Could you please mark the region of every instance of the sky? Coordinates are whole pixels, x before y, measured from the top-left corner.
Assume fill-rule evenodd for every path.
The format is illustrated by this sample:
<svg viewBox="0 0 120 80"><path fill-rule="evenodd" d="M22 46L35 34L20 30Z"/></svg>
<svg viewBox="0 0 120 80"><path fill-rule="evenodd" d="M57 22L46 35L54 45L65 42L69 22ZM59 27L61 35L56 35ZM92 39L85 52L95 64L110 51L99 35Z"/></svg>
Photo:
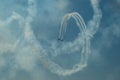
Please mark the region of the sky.
<svg viewBox="0 0 120 80"><path fill-rule="evenodd" d="M0 80L120 80L120 75L119 77L120 71L120 32L120 0L101 0L97 3L98 0L94 0L92 5L90 0L8 0L0 0L0 57ZM92 36L87 40L90 41L90 51L88 55L87 51L82 56L82 50L84 53L84 48L86 49L87 44L85 40L85 35L82 35L83 31L79 29L76 23L75 18L71 18L68 22L68 26L64 35L64 41L58 41L59 36L59 32L61 28L61 22L65 16L72 15L75 17L76 15L71 12L77 12L83 19L86 24L87 29ZM98 17L94 19L97 22L89 23L96 14L98 10L102 11L100 15L98 11ZM72 70L72 67L81 61L80 67L79 65ZM99 23L99 26L94 26L95 23ZM96 8L97 5L100 8ZM81 60L83 56L83 61Z"/></svg>

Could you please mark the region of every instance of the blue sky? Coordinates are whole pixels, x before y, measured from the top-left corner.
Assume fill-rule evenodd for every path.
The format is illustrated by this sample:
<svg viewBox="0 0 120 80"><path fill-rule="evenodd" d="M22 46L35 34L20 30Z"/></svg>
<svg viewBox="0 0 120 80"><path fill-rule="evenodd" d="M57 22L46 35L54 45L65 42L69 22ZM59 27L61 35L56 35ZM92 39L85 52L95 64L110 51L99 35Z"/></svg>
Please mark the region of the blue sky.
<svg viewBox="0 0 120 80"><path fill-rule="evenodd" d="M50 57L55 54L53 52L51 49L57 44L57 48L61 48L62 44L69 42L74 42L74 41L77 37L79 32L80 32L76 24L74 19L70 19L63 43L58 41L58 37L60 26L61 21L64 15L71 12L76 12L80 13L86 23L92 19L93 15L93 10L89 0L36 0L36 13L34 13L35 10L31 11L32 16L28 16L29 12L27 11L28 7L28 0L1 0L0 7L0 80L119 80L120 78L119 74L120 74L120 41L120 22L119 24L120 18L120 0L100 0L99 4L102 12L102 17L101 22L97 31L91 39L91 48L90 46L91 52L86 67L80 71L68 76L60 76L56 74L49 69L49 63L47 67L46 67L44 62L46 62L43 57L38 57L44 54L42 54L34 52L34 50L32 51L33 47L30 46L29 41L27 43L27 39L24 38L24 29L28 23L26 22L30 22L31 29L33 32L35 37L38 42L35 42L35 44L41 44L42 47L46 49L46 52L49 58L53 61L59 64L64 68L70 68L79 61L80 57L80 55L75 53L81 53L78 51L73 52L73 54L63 54L68 52L73 49L67 49L63 51L57 53L62 53L62 54L56 57ZM35 16L32 19L32 21L30 21L31 17ZM30 37L29 36L30 32L26 36ZM26 24L21 24L24 23Z"/></svg>

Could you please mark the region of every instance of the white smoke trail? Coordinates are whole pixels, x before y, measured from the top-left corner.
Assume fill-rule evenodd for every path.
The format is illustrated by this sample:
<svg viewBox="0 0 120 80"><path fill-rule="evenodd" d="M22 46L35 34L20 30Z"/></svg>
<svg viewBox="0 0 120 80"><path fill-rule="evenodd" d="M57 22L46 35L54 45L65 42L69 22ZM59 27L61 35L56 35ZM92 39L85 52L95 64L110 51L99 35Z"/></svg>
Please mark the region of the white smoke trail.
<svg viewBox="0 0 120 80"><path fill-rule="evenodd" d="M73 43L66 43L66 44L61 47L63 47L62 49L60 48L61 49L54 48L55 51L53 51L57 54L58 54L62 51L69 49L74 49L75 46L77 46L79 50L79 46L82 46L81 58L80 63L79 63L75 65L74 65L72 69L63 69L63 68L58 65L60 64L55 63L48 58L50 57L47 57L47 54L45 49L43 49L41 44L39 44L35 37L34 33L30 27L32 26L30 25L33 20L34 15L35 17L36 10L35 6L35 1L33 0L28 0L29 4L28 12L29 14L27 18L26 17L25 28L25 38L30 46L32 47L30 48L34 48L33 52L39 54L40 56L41 63L52 72L63 76L70 75L77 72L81 70L85 67L87 66L87 61L90 51L90 37L88 35L88 31L90 36L91 35L95 34L96 30L98 27L100 22L101 16L101 10L99 9L98 0L91 0L92 8L93 6L94 14L93 19L89 22L88 27L90 27L90 32L86 27L85 23L81 16L76 12L71 13L66 15L63 19L62 24L60 31L59 39L62 40L63 38L63 36L66 30L68 19L69 21L70 17L73 17L75 19L77 24L82 32L81 33L82 35L77 38ZM83 45L82 43L83 41Z"/></svg>
<svg viewBox="0 0 120 80"><path fill-rule="evenodd" d="M13 21L14 20L18 20L20 25L24 30L24 38L26 42L34 54L34 55L38 55L37 56L36 60L37 59L39 58L40 62L42 63L44 67L48 69L52 72L58 75L65 76L73 74L79 71L80 71L87 66L87 61L89 56L90 50L90 40L91 36L93 36L96 32L99 26L102 14L101 15L101 11L99 7L99 3L98 0L91 0L91 2L93 9L94 13L92 21L91 19L87 26L86 25L83 19L80 14L76 12L70 13L65 15L61 24L61 26L59 38L61 40L63 40L65 32L66 32L67 25L68 21L71 17L75 19L76 23L79 28L81 32L81 34L72 42L65 43L59 48L55 47L58 45L55 41L51 42L48 42L54 45L54 48L52 45L50 49L45 49L44 49L42 44L37 40L33 31L31 27L32 27L31 25L33 20L36 15L37 12L36 7L36 0L28 0L28 7L27 12L28 10L28 15L25 19L20 15L14 12L12 16L10 17L5 21L4 22L0 21L0 28L1 26L3 27L7 25ZM63 52L67 52L74 53L76 51L81 51L81 58L78 64L73 65L73 68L71 69L64 69L58 64L54 62L49 58L47 54L48 50L51 52L53 51L53 53L52 53L54 57L57 56ZM14 47L14 51L18 45L19 47L19 44L21 40L19 39L15 42ZM11 51L13 46L14 45L10 45L10 47L4 47L6 48L10 48ZM0 49L1 50L8 50L6 49Z"/></svg>
<svg viewBox="0 0 120 80"><path fill-rule="evenodd" d="M14 20L17 20L19 23L20 26L23 27L24 18L15 12L12 12L12 16L11 16L4 21L0 21L0 28L6 28L7 25L9 25L10 23L13 22ZM13 44L9 44L9 43L8 44L7 43L3 45L1 43L2 47L0 47L0 50L1 52L6 52L9 51L9 52L14 51L16 47L16 46L19 43L19 39L14 43L14 45ZM9 32L8 34L6 34L7 36L11 36L12 34L11 35L9 31L6 31ZM3 37L5 37L3 36ZM4 35L5 35L5 34ZM9 35L8 34L9 34ZM4 39L4 38L3 38ZM4 46L4 47L3 47Z"/></svg>
<svg viewBox="0 0 120 80"><path fill-rule="evenodd" d="M92 19L87 23L87 27L88 27L90 33L93 35L95 34L100 24L100 21L102 17L102 13L100 8L99 7L99 0L91 0L91 3L93 8L94 16L93 14L93 19Z"/></svg>

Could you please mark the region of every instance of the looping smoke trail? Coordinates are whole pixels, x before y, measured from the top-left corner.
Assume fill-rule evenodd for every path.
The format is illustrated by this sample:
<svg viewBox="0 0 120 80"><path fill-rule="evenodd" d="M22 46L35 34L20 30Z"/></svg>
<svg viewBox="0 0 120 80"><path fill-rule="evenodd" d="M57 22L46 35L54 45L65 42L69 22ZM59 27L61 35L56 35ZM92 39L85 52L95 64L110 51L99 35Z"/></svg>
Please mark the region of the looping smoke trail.
<svg viewBox="0 0 120 80"><path fill-rule="evenodd" d="M52 50L43 48L41 43L37 41L36 37L35 36L34 31L30 28L32 27L31 24L35 17L37 12L36 7L36 0L28 0L28 7L27 12L28 10L28 16L25 18L24 18L20 15L15 12L12 13L14 14L5 21L0 21L0 27L3 27L10 24L13 20L18 20L21 27L22 25L24 30L23 36L24 34L24 38L28 45L32 50L32 51L36 56L37 54L37 59L38 57L41 63L42 63L44 67L48 69L52 72L58 75L65 76L73 74L79 71L80 71L87 66L87 61L89 56L90 50L90 41L91 37L95 34L99 26L102 15L101 10L99 7L99 3L98 0L91 0L91 2L93 9L94 12L93 19L88 22L87 27L83 19L79 13L75 12L69 13L64 16L62 22L61 21L61 26L59 34L59 40L63 40L64 39L64 35L66 31L67 25L70 18L73 18L76 22L76 23L79 28L81 32L81 34L72 42L68 42L63 44L62 47L58 48L56 47L57 43L56 42L52 42L52 44L55 44L53 48L51 45L51 49L54 49ZM74 53L76 51L81 51L81 58L78 64L73 65L73 68L71 69L64 69L58 64L54 62L49 58L47 54L47 50L51 50L48 52L52 52L53 50L53 55L54 57L59 55L60 54L64 54L60 52L67 52ZM15 43L13 47L13 45L9 45L11 46L6 48L9 48L11 50L15 49L18 45L19 47L20 39L18 39ZM5 51L6 49L0 49L1 50Z"/></svg>
<svg viewBox="0 0 120 80"><path fill-rule="evenodd" d="M12 15L4 21L0 21L0 28L4 28L12 22L12 21L17 20L19 23L20 27L23 27L24 19L22 16L15 12L12 12ZM13 44L10 44L4 45L4 47L2 46L1 48L0 46L0 51L3 52L7 52L7 51L11 52L14 51L19 42L20 42L19 39ZM6 35L7 35L7 34L6 33Z"/></svg>
<svg viewBox="0 0 120 80"><path fill-rule="evenodd" d="M81 58L81 59L79 63L75 65L74 65L72 69L63 69L63 68L58 65L60 64L55 63L49 59L49 57L47 55L46 50L43 49L41 44L39 44L35 37L34 33L31 28L31 23L33 20L33 18L36 14L36 7L35 0L28 0L29 7L28 10L29 15L28 16L25 21L25 30L24 32L25 36L24 36L26 40L31 47L32 48L34 48L33 52L39 54L40 56L41 63L52 72L63 76L70 75L77 72L81 70L85 67L87 66L87 61L90 51L90 39L91 37L89 36L93 36L96 32L97 27L98 28L101 18L101 10L99 9L98 0L91 0L91 2L94 12L93 19L89 22L87 26L90 27L90 31L89 28L87 29L86 25L80 14L76 12L70 13L65 15L61 24L61 27L59 37L60 40L63 40L63 37L66 31L67 24L68 20L72 17L74 18L78 26L81 31L82 36L78 36L78 38L72 43L65 43L67 44L62 46L64 47L59 49L54 48L55 51L53 51L57 54L58 54L62 51L69 49L69 52L72 48L74 52L74 47L77 46L79 50L80 45L81 47L82 45ZM82 43L83 41L83 45Z"/></svg>
<svg viewBox="0 0 120 80"><path fill-rule="evenodd" d="M76 23L78 26L80 30L83 34L86 34L87 28L86 30L86 25L83 19L79 13L75 12L67 14L66 14L63 19L61 25L61 27L59 35L59 40L63 40L63 37L66 31L67 25L68 20L72 17L75 19Z"/></svg>
<svg viewBox="0 0 120 80"><path fill-rule="evenodd" d="M93 14L93 19L90 20L87 24L87 26L90 34L91 33L93 35L94 35L99 27L101 18L102 18L102 13L100 8L99 7L99 0L91 0L91 3L93 8L94 16Z"/></svg>

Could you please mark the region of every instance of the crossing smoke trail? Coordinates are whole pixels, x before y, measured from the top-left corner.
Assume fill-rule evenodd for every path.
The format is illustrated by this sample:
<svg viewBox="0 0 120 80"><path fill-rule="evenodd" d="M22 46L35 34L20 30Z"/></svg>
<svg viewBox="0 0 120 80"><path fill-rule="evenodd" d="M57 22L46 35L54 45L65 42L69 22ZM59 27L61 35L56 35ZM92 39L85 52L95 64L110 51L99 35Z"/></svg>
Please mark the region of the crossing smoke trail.
<svg viewBox="0 0 120 80"><path fill-rule="evenodd" d="M50 49L45 49L44 49L42 45L36 38L33 30L31 25L37 12L36 7L36 0L28 0L28 10L27 8L28 14L26 18L24 18L20 15L18 13L14 12L12 16L10 17L5 21L4 22L0 21L0 23L4 23L6 25L1 25L3 26L7 25L13 21L13 20L17 20L19 21L19 25L23 27L24 33L23 33L26 44L29 46L34 54L38 56L36 57L39 58L41 65L42 63L44 67L48 69L53 73L57 74L58 75L64 76L71 75L79 71L80 71L87 66L87 61L89 56L90 50L90 41L91 37L95 34L99 26L102 15L101 11L99 7L99 1L97 0L90 0L93 8L94 13L93 18L93 19L88 22L87 25L85 23L82 17L79 13L75 12L69 13L64 16L62 22L61 21L61 26L59 34L59 40L63 40L64 39L64 35L66 31L67 25L70 18L71 18L75 19L76 23L79 28L81 32L73 42L68 42L64 43L60 48L55 47L59 44L54 41L53 42L49 42L55 46L53 47L52 45ZM65 69L63 68L58 64L52 61L48 56L48 50L53 54L53 57L59 56L60 54L64 54L61 52L67 52L74 53L76 51L80 51L81 58L79 62L80 63L75 64L72 69ZM15 44L13 49L10 49L14 46L12 44L11 47L9 47L10 50L17 49L14 47L18 47L20 42L22 41L18 40L17 40ZM0 49L3 50L7 50L5 49Z"/></svg>
<svg viewBox="0 0 120 80"><path fill-rule="evenodd" d="M63 40L63 37L66 30L68 20L72 17L75 19L78 26L81 31L81 36L78 36L76 40L72 43L67 43L61 47L63 47L64 48L56 49L57 48L53 49L56 50L53 52L57 54L61 52L59 51L64 51L66 49L74 49L75 46L77 46L79 50L79 46L82 46L81 57L81 59L79 63L75 65L74 65L72 69L63 69L63 68L58 65L60 64L55 63L51 60L47 56L46 50L42 48L42 45L39 45L38 42L35 37L34 33L30 27L30 25L32 21L34 16L35 16L36 10L35 6L35 1L33 0L28 0L29 4L30 5L28 9L29 14L27 18L25 24L26 22L25 27L25 37L29 45L33 48L34 48L33 52L35 53L39 53L40 54L40 58L41 62L44 66L45 67L49 69L50 71L59 75L65 76L70 75L77 72L81 70L85 67L87 66L87 60L89 56L90 50L90 39L91 37L89 36L93 36L96 32L97 27L98 28L100 21L101 17L102 13L101 15L101 10L99 8L98 0L91 0L91 2L94 12L93 19L89 22L87 26L90 27L90 31L89 28L88 30L85 23L80 14L76 12L70 13L65 15L61 24L61 26L59 38L61 40Z"/></svg>

